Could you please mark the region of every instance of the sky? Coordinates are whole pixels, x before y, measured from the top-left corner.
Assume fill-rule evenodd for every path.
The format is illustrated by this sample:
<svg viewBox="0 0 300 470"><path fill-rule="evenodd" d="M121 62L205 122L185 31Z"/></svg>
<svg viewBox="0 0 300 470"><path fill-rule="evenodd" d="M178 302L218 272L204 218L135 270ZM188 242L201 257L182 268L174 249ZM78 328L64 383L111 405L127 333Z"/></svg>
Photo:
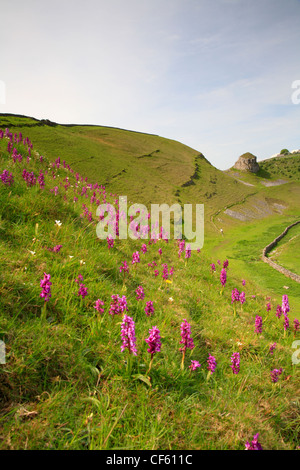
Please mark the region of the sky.
<svg viewBox="0 0 300 470"><path fill-rule="evenodd" d="M258 161L272 156L284 148L291 150L300 149L300 0L50 0L11 0L1 2L0 15L0 113L16 113L66 124L92 124L116 127L158 135L181 142L202 153L213 165L222 170L230 168L242 153L250 152L257 156Z"/></svg>

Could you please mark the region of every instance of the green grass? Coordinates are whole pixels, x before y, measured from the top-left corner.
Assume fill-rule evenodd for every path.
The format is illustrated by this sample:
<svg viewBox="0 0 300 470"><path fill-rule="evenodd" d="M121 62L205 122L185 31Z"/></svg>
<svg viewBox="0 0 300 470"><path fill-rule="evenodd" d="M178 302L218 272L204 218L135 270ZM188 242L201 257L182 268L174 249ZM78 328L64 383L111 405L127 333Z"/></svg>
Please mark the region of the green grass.
<svg viewBox="0 0 300 470"><path fill-rule="evenodd" d="M300 226L297 225L289 230L287 234L276 246L268 255L272 260L284 267L297 274L300 274L300 253L299 249L300 241Z"/></svg>
<svg viewBox="0 0 300 470"><path fill-rule="evenodd" d="M283 179L287 182L294 181L300 181L300 154L291 154L286 156L275 157L264 160L258 162L260 168L257 173L252 173L248 171L244 171L238 170L233 167L226 171L227 174L235 178L254 185L255 186L259 186L265 181L268 183L279 179Z"/></svg>
<svg viewBox="0 0 300 470"><path fill-rule="evenodd" d="M23 161L14 163L6 150L7 140L0 142L0 173L6 168L15 176L12 187L0 183L0 255L2 268L0 274L0 337L6 345L6 363L0 366L0 393L2 405L0 416L0 449L147 449L151 450L240 449L258 432L263 449L295 449L299 443L299 366L291 364L292 344L295 339L292 328L284 334L283 321L275 316L276 305L281 302L281 292L274 293L273 281L277 275L273 270L262 276L262 270L270 268L257 260L257 253L281 227L276 218L263 227L258 220L253 226L228 223L231 239L215 240L214 258L210 257L213 237L207 240L207 246L199 253L193 251L190 259L179 258L175 241L151 243L136 268L131 265L132 253L141 248L142 240L117 240L113 248L108 249L106 240L99 240L96 235L95 204L90 204L91 189L87 199L76 186L74 174L62 168L51 170L45 178L46 185L43 190L37 185L28 188L21 175L24 168L37 174L49 167L50 161L41 162L35 152L26 164L26 152L21 144L17 150L23 154ZM108 314L112 294L126 295L129 314L134 319L138 353L136 357L121 352L120 328L122 317ZM148 374L150 359L145 340L149 330L154 324L161 330L162 350L155 355L152 367ZM180 326L185 317L190 324L195 347L187 351L183 370L181 369ZM212 273L209 264L219 256L224 261L228 248L233 255L229 260L228 279L222 294L219 278L221 266L216 263L217 271ZM51 274L51 296L44 313L40 282L45 272ZM239 304L235 317L230 294L234 287L246 292L246 301L242 308ZM290 319L297 317L297 286L292 285L288 292L291 306ZM237 350L241 356L241 369L238 375L231 374L230 357ZM216 171L206 176L221 198L221 175ZM172 283L163 283L161 262L174 267ZM89 293L84 299L77 295L78 285L75 281L80 272ZM209 353L216 357L217 365L215 373L207 380L207 361ZM270 370L283 367L283 373L276 385L270 382ZM124 283L118 268L125 259L131 268ZM254 331L255 315L263 317L263 332L258 336ZM239 262L251 266L243 288ZM154 300L154 316L147 317L144 310L146 300ZM145 300L136 301L135 290L140 284L145 288ZM106 303L102 316L93 307L98 297ZM94 224L83 217L82 203L92 211ZM198 360L202 367L191 373L189 366L191 359ZM196 184L181 189L187 196L193 197ZM158 278L148 265L153 259L157 262ZM267 315L266 302L271 292L272 311ZM269 344L278 342L273 357L268 352ZM60 252L54 253L46 249L62 244ZM230 191L224 188L225 202L230 202ZM254 255L249 254L249 241L256 247ZM71 184L65 192L66 176ZM229 186L242 187L230 180ZM49 191L57 185L58 194ZM263 237L255 238L258 228ZM63 224L59 228L54 220L60 220ZM162 247L162 257L158 253L158 247ZM75 194L79 201L72 202Z"/></svg>
<svg viewBox="0 0 300 470"><path fill-rule="evenodd" d="M219 236L219 242L213 245L213 241L207 241L207 250L214 254L214 261L218 258L228 258L234 267L236 273L239 273L240 278L251 278L258 285L268 292L270 296L275 297L281 296L287 293L293 300L296 312L300 309L300 284L286 277L261 260L262 250L266 246L290 224L299 219L298 213L290 214L290 218L282 218L275 216L265 219L263 223L260 221L255 221L241 225L237 225L224 233L223 237ZM289 261L296 273L299 266L296 253L294 262ZM289 288L287 291L285 285ZM289 260L293 258L290 256Z"/></svg>
<svg viewBox="0 0 300 470"><path fill-rule="evenodd" d="M228 206L222 205L212 218L215 225L214 237L211 235L206 238L206 252L215 259L220 258L229 258L232 265L241 278L251 278L273 296L280 296L287 292L284 286L289 287L288 293L293 299L297 311L300 307L300 291L299 284L279 273L269 266L261 261L262 250L289 225L299 219L300 184L295 180L278 186L265 187L262 183L266 178L246 172L242 176L243 180L253 185L248 188L252 191L239 201ZM290 265L298 273L299 267L298 257L289 250L283 263ZM235 213L235 217L224 212L228 208ZM223 228L223 235L220 234L219 228ZM243 221L236 217L243 216ZM240 178L242 172L238 172ZM278 179L278 174L274 179Z"/></svg>
<svg viewBox="0 0 300 470"><path fill-rule="evenodd" d="M299 181L300 179L300 154L293 154L283 157L276 157L260 162L259 161L261 174L262 173L266 174L268 178L274 178L278 177L283 178L288 180Z"/></svg>
<svg viewBox="0 0 300 470"><path fill-rule="evenodd" d="M40 154L44 155L49 161L53 161L59 156L70 164L72 168L87 177L91 182L104 184L108 192L127 196L129 201L148 205L154 203L163 204L182 203L205 204L205 219L208 232L213 232L214 228L211 224L211 216L221 205L238 202L250 189L213 167L200 152L173 140L154 135L101 126L67 126L61 125L49 126L44 122L24 117L0 114L0 128L11 127L13 132L21 132L33 141Z"/></svg>

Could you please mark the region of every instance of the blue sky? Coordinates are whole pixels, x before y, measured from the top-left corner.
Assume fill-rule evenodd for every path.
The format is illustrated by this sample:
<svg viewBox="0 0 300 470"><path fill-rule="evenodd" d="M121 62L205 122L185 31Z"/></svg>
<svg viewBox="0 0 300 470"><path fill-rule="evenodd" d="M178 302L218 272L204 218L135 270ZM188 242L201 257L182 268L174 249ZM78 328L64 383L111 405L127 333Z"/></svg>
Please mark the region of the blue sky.
<svg viewBox="0 0 300 470"><path fill-rule="evenodd" d="M292 150L300 147L300 105L292 102L292 83L300 79L300 0L85 0L51 0L11 0L2 3L0 14L0 39L1 43L0 84L5 84L5 101L0 99L0 112L22 114L51 120L61 123L96 124L153 133L182 142L203 153L208 160L219 169L228 169L242 153L251 152L260 159L267 158L285 148Z"/></svg>

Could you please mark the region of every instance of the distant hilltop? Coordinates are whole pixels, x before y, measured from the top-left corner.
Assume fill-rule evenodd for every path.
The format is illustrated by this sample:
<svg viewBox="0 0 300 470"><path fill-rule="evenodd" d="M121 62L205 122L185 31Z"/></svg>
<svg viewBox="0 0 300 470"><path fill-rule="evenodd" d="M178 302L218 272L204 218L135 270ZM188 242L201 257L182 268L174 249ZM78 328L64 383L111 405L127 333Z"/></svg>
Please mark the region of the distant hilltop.
<svg viewBox="0 0 300 470"><path fill-rule="evenodd" d="M239 157L237 161L234 166L235 169L253 172L253 173L257 173L259 170L259 166L257 162L257 157L252 154L248 152Z"/></svg>
<svg viewBox="0 0 300 470"><path fill-rule="evenodd" d="M281 157L290 155L295 154L300 154L300 149L298 149L290 151L286 149L282 149L280 153L275 154L270 157L271 158Z"/></svg>
<svg viewBox="0 0 300 470"><path fill-rule="evenodd" d="M233 168L238 170L247 171L254 173L256 173L259 171L260 167L257 161L257 157L252 154L248 152L240 156L234 165ZM283 149L278 153L273 155L266 160L269 160L275 158L289 157L290 156L300 154L300 149L298 149L290 151L287 149ZM265 160L261 160L260 163L267 161Z"/></svg>

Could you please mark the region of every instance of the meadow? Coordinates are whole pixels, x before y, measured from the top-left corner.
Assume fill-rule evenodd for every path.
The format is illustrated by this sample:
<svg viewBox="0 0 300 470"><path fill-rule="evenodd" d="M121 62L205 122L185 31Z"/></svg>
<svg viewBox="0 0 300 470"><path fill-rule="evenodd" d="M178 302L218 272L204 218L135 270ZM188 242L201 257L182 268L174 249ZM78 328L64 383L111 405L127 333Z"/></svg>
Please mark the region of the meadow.
<svg viewBox="0 0 300 470"><path fill-rule="evenodd" d="M289 230L287 234L277 245L270 253L271 259L282 266L288 269L297 274L299 274L300 258L299 248L300 244L299 240L300 234L300 227L297 225Z"/></svg>
<svg viewBox="0 0 300 470"><path fill-rule="evenodd" d="M96 209L99 203L117 203L119 194L112 189L125 188L126 178L113 188L107 189L105 171L97 164L102 181L95 182L96 169L91 180L84 170L90 167L83 158L81 174L76 160L74 168L64 155L46 156L42 145L20 131L17 126L0 131L0 329L0 337L5 345L5 362L0 365L0 449L114 450L197 449L240 450L251 448L294 450L299 446L299 368L297 352L293 344L299 337L298 285L290 283L289 290L282 291L282 277L258 260L259 247L280 228L277 213L263 227L260 221L242 225L229 219L227 226L232 236L227 243L221 238L213 245L217 207L224 187L223 206L233 204L246 195L245 204L253 189L216 170L201 156L195 174L196 183L182 187L195 163L195 154L186 148L186 173L171 174L165 202L172 201L176 193L183 203L192 198L199 178L207 201L213 200L205 216L210 221L207 242L201 250L189 252L187 240L148 239L102 240L96 236ZM252 265L248 268L247 255L252 261L246 242L240 237L241 229L256 248ZM164 188L169 172L148 195L148 200ZM288 214L281 223L296 216L296 205L290 204ZM264 240L255 238L258 228L266 233ZM28 134L38 131L39 127L28 125ZM202 183L208 179L215 195ZM265 272L264 283L260 282L261 271ZM131 175L126 184L134 187ZM66 152L72 154L72 147L66 145ZM117 165L114 172L125 169Z"/></svg>

